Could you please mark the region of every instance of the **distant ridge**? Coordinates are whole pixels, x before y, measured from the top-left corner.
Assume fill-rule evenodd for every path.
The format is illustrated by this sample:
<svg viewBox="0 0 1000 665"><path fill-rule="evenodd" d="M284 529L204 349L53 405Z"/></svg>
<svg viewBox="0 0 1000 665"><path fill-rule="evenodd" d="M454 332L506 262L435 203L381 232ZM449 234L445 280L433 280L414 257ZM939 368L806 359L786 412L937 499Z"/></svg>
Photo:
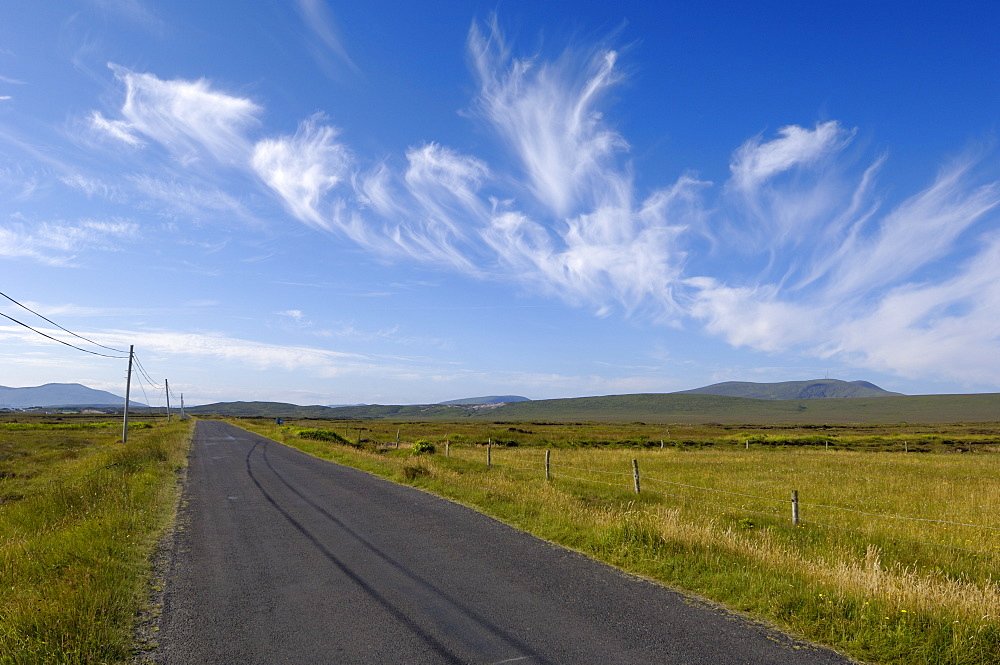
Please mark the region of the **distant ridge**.
<svg viewBox="0 0 1000 665"><path fill-rule="evenodd" d="M853 381L849 382L836 379L817 379L817 380L768 383L738 382L734 381L719 383L695 389L677 392L677 394L696 394L768 400L823 399L863 398L897 396L902 394L885 390L867 381Z"/></svg>
<svg viewBox="0 0 1000 665"><path fill-rule="evenodd" d="M1000 394L917 395L883 396L866 398L824 399L758 399L700 394L658 393L525 401L492 405L375 405L334 408L263 402L236 402L212 404L188 408L187 413L252 418L319 418L341 420L453 421L482 420L497 422L610 422L763 424L767 423L828 425L838 423L895 423L996 422L1000 413Z"/></svg>
<svg viewBox="0 0 1000 665"><path fill-rule="evenodd" d="M82 406L107 407L124 407L124 398L108 392L89 388L79 383L50 383L39 386L19 388L0 386L0 408L12 408L19 409L37 407L59 407Z"/></svg>
<svg viewBox="0 0 1000 665"><path fill-rule="evenodd" d="M508 395L506 396L489 396L468 398L439 402L440 405L478 405L497 404L531 401L530 399L522 396L516 396Z"/></svg>

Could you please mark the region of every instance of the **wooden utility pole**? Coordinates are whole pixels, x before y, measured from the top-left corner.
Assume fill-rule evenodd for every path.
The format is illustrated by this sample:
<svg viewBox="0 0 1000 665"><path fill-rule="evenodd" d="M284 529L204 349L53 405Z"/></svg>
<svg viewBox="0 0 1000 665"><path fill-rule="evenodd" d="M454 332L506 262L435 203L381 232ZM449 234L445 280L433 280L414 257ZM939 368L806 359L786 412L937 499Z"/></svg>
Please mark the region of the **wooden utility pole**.
<svg viewBox="0 0 1000 665"><path fill-rule="evenodd" d="M130 386L133 363L134 349L134 345L130 345L129 358L125 402L123 424L123 434L122 439L123 443L127 443L129 413L130 391Z"/></svg>
<svg viewBox="0 0 1000 665"><path fill-rule="evenodd" d="M180 398L180 417L183 421L186 417L184 411L184 400L183 393L181 393Z"/></svg>
<svg viewBox="0 0 1000 665"><path fill-rule="evenodd" d="M171 419L170 410L170 399L169 384L167 379L164 379L165 385L166 400L167 414L167 422L169 423Z"/></svg>

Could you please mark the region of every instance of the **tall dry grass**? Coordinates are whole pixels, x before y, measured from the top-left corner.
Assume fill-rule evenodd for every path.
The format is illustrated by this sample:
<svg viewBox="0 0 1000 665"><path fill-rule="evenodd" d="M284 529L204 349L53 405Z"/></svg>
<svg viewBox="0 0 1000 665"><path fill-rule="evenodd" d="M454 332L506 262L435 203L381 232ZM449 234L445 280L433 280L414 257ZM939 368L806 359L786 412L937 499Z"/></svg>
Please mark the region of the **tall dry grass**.
<svg viewBox="0 0 1000 665"><path fill-rule="evenodd" d="M176 472L184 466L191 430L190 423L151 426L137 423L130 433L128 444L117 442L121 425L72 427L66 423L0 424L0 590L0 664L83 663L118 663L133 657L136 616L146 597L151 553L174 505Z"/></svg>

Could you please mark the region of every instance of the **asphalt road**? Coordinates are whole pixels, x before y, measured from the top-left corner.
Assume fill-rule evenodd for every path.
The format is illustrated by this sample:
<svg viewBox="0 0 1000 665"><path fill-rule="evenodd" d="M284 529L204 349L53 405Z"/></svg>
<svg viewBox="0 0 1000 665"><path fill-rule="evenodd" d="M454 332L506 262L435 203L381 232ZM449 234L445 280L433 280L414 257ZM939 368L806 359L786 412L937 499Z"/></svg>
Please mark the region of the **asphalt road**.
<svg viewBox="0 0 1000 665"><path fill-rule="evenodd" d="M799 643L776 632L537 539L459 505L321 460L224 423L205 421L197 423L186 491L168 572L157 648L149 656L162 664L445 664L590 664L819 665L849 663L840 655Z"/></svg>

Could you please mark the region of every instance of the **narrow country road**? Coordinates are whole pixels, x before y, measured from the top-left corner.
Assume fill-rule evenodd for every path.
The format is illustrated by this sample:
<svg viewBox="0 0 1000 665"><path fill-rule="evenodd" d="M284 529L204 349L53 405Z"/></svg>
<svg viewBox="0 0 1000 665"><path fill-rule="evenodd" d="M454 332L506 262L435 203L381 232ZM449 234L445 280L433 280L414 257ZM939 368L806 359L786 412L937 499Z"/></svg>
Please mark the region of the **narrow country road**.
<svg viewBox="0 0 1000 665"><path fill-rule="evenodd" d="M456 504L309 456L222 422L197 422L187 485L167 581L158 648L148 655L164 665L248 664L538 664L819 665L849 663L840 655L805 645L732 615L698 605L681 595L544 542Z"/></svg>

